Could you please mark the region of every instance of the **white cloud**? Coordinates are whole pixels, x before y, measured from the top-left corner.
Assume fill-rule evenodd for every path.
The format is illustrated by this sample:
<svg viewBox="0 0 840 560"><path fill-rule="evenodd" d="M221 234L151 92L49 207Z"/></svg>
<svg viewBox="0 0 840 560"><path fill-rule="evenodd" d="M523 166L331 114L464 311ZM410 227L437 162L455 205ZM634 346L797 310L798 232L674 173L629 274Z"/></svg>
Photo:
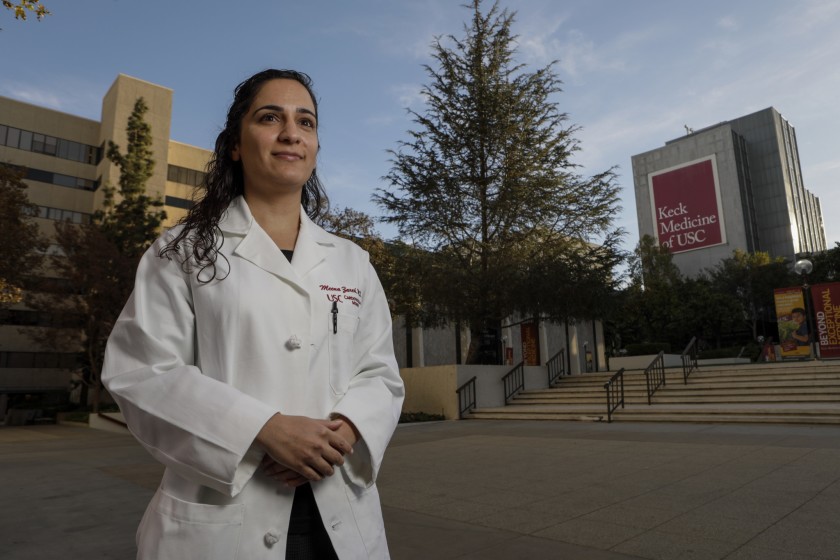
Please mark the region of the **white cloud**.
<svg viewBox="0 0 840 560"><path fill-rule="evenodd" d="M0 95L28 103L92 119L99 119L101 107L102 92L94 90L93 84L83 84L74 79L53 79L48 87L28 83L16 82L7 83L0 86Z"/></svg>
<svg viewBox="0 0 840 560"><path fill-rule="evenodd" d="M373 115L365 118L363 122L367 125L375 127L388 126L395 123L396 119L395 115L391 114L386 114L384 115Z"/></svg>
<svg viewBox="0 0 840 560"><path fill-rule="evenodd" d="M736 18L731 15L720 17L717 22L717 27L729 31L735 31L739 29L739 24Z"/></svg>
<svg viewBox="0 0 840 560"><path fill-rule="evenodd" d="M16 99L30 104L42 106L58 110L64 110L63 101L67 101L65 97L61 97L54 92L44 90L25 84L11 83L13 84L5 84L0 90L4 96Z"/></svg>
<svg viewBox="0 0 840 560"><path fill-rule="evenodd" d="M811 34L816 29L823 27L830 33L836 34L836 26L837 20L840 16L840 3L821 0L808 0L789 4L789 10L780 14L778 21L779 28L801 35Z"/></svg>
<svg viewBox="0 0 840 560"><path fill-rule="evenodd" d="M423 86L416 84L398 84L390 87L389 92L398 102L401 107L406 108L410 108L416 111L420 111L425 104L425 98L421 92Z"/></svg>

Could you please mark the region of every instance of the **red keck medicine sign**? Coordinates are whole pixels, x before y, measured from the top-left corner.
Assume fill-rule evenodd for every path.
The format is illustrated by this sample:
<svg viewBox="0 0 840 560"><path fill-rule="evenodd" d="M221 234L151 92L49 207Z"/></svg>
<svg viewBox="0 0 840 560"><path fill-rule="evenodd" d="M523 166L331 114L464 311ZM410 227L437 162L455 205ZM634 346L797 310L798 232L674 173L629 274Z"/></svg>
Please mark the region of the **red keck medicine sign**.
<svg viewBox="0 0 840 560"><path fill-rule="evenodd" d="M708 157L675 167L649 174L649 184L656 237L659 244L669 247L672 254L726 243L724 224L722 216L720 195L715 156Z"/></svg>

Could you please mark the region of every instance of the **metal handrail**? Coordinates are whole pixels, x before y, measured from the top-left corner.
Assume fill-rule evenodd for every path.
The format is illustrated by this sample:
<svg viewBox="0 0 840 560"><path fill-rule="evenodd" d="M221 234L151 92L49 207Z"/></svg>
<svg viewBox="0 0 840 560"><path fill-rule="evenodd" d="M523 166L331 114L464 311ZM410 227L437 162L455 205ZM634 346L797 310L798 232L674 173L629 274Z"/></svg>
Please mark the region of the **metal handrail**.
<svg viewBox="0 0 840 560"><path fill-rule="evenodd" d="M645 370L646 383L647 387L648 403L649 405L653 404L651 398L658 388L666 384L665 376L664 357L664 351L660 351L656 357Z"/></svg>
<svg viewBox="0 0 840 560"><path fill-rule="evenodd" d="M561 377L569 374L566 367L566 349L561 349L558 353L551 357L546 363L548 374L548 386L551 387L556 384Z"/></svg>
<svg viewBox="0 0 840 560"><path fill-rule="evenodd" d="M459 402L459 419L463 419L465 413L475 408L476 408L476 376L473 377L456 389Z"/></svg>
<svg viewBox="0 0 840 560"><path fill-rule="evenodd" d="M510 371L501 378L504 385L505 401L506 406L509 402L510 398L514 396L518 392L524 388L524 361L522 361Z"/></svg>
<svg viewBox="0 0 840 560"><path fill-rule="evenodd" d="M618 372L616 372L604 386L606 391L608 415L608 423L610 423L612 414L618 407L620 405L624 409L625 403L624 381L623 376L625 369L621 368Z"/></svg>
<svg viewBox="0 0 840 560"><path fill-rule="evenodd" d="M694 371L699 369L698 362L698 350L697 339L696 337L692 337L681 355L683 373L684 377L684 383L687 384L688 376Z"/></svg>

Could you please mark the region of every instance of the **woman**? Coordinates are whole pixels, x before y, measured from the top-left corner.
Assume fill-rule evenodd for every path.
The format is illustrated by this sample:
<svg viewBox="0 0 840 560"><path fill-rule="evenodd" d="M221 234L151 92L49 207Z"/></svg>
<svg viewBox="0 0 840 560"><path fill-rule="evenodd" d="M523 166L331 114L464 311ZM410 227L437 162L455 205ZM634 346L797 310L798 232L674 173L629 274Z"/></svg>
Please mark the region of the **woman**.
<svg viewBox="0 0 840 560"><path fill-rule="evenodd" d="M239 84L209 167L202 197L178 227L163 235L140 261L134 291L113 330L106 351L103 381L123 412L131 432L167 469L138 529L138 559L188 559L333 558L388 558L375 478L401 410L403 387L393 354L390 317L384 293L364 251L312 223L327 202L315 170L318 148L318 110L309 77L290 70L265 70Z"/></svg>

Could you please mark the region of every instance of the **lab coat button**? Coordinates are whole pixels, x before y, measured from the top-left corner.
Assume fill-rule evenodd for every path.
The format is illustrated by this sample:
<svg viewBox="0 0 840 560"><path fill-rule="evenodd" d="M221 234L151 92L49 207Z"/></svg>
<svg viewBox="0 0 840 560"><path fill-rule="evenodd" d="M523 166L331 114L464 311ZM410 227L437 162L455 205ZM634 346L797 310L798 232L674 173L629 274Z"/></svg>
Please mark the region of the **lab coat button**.
<svg viewBox="0 0 840 560"><path fill-rule="evenodd" d="M340 520L332 522L331 527L334 530L338 530L338 528L341 524L341 521Z"/></svg>
<svg viewBox="0 0 840 560"><path fill-rule="evenodd" d="M271 532L267 532L264 537L264 541L267 546L271 547L279 541L279 537L275 533Z"/></svg>
<svg viewBox="0 0 840 560"><path fill-rule="evenodd" d="M302 344L301 340L295 335L293 335L287 340L286 345L289 350L292 350L301 348Z"/></svg>

